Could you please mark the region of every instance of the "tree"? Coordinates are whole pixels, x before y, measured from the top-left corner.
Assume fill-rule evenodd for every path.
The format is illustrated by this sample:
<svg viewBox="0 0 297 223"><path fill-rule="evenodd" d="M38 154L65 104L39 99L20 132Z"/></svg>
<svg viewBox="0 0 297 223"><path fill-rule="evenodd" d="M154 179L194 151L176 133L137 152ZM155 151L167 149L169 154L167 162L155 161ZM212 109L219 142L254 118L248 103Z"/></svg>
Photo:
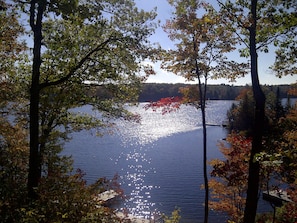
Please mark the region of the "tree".
<svg viewBox="0 0 297 223"><path fill-rule="evenodd" d="M0 3L0 13L1 17L0 26L1 24L0 33L0 40L1 38L0 49L1 68L0 72L1 82L3 82L4 78L8 78L10 73L14 71L14 63L18 58L18 54L25 49L25 45L17 40L24 32L24 28L19 24L18 19L18 14L14 12L14 8L11 4L7 4L5 1L1 0Z"/></svg>
<svg viewBox="0 0 297 223"><path fill-rule="evenodd" d="M168 34L171 40L175 42L176 48L165 53L162 59L162 68L172 72L178 75L184 76L188 80L198 80L198 86L197 88L199 99L197 108L201 109L203 130L203 155L205 199L204 203L205 207L204 218L204 222L208 222L208 196L209 192L208 183L207 158L207 138L205 113L207 86L207 81L210 77L215 78L227 73L232 80L238 75L242 75L245 73L244 64L239 64L232 61L228 61L224 54L234 50L233 46L235 40L232 36L232 32L225 31L224 27L219 23L220 17L211 6L201 1L187 0L188 1L172 0L168 1L174 8L173 18L165 23L164 29ZM199 15L203 12L202 16Z"/></svg>
<svg viewBox="0 0 297 223"><path fill-rule="evenodd" d="M220 143L219 147L225 158L224 160L220 160L216 159L211 161L210 164L213 168L210 176L215 177L210 180L211 196L212 200L210 203L210 207L215 210L228 214L231 222L241 222L243 218L244 209L245 205L245 197L247 188L248 168L248 163L251 147L251 139L245 137L238 134L230 134L227 139L228 146L224 145L224 143Z"/></svg>
<svg viewBox="0 0 297 223"><path fill-rule="evenodd" d="M281 166L280 173L284 182L291 185L294 189L297 185L296 174L296 170L295 172L297 166L295 161L297 156L297 152L296 148L297 142L297 136L296 132L297 124L297 108L295 103L287 113L284 117L282 117L278 120L277 125L275 132L275 140L273 140L274 154L278 154L282 159L283 162ZM288 94L296 95L296 87L292 86ZM277 140L277 138L281 138L281 140Z"/></svg>
<svg viewBox="0 0 297 223"><path fill-rule="evenodd" d="M253 134L253 140L249 166L249 176L244 221L246 223L255 221L257 206L259 182L259 176L260 168L259 163L254 161L254 156L258 153L262 151L262 141L265 111L265 97L259 83L258 66L258 52L269 52L270 45L273 44L278 47L277 51L276 63L272 68L280 74L289 74L293 75L296 68L296 59L292 54L296 49L296 41L294 41L296 34L296 9L296 1L262 1L252 0L251 2L247 1L237 1L234 3L228 1L224 4L220 1L218 1L225 14L226 27L231 28L247 47L241 51L242 56L250 57L251 65L252 88L255 101L255 114ZM286 66L289 60L291 65ZM286 65L282 66L282 62Z"/></svg>
<svg viewBox="0 0 297 223"><path fill-rule="evenodd" d="M132 2L121 3L117 1L105 2L104 9L94 1L82 4L77 1L16 1L7 3L0 0L1 31L0 52L1 80L0 107L1 111L0 124L0 170L1 188L0 217L2 222L46 222L50 221L77 222L119 222L118 218L105 207L98 207L98 202L92 200L98 193L109 188L111 182L100 179L95 184L87 186L80 172L71 176L72 167L70 158L59 156L64 141L68 139L68 132L95 127L99 130L110 125L108 119L113 117L130 118L135 117L123 109L123 104L134 100L143 77L136 75L142 68L148 73L152 72L149 67L142 67L139 62L148 57L152 58L155 51L147 41L147 37L153 32L155 26L152 20L155 16L155 12L138 11ZM33 61L29 60L32 52L26 50L26 45L19 41L21 37L30 38L30 34L24 37L24 30L27 24L20 25L18 16L25 11L30 19L33 36ZM102 119L77 114L72 109L88 104L102 112ZM113 97L112 99L90 97L88 93L94 89L88 82L105 87ZM28 111L29 103L31 108L30 119L30 155L29 152L28 134L29 116ZM35 201L28 202L26 194Z"/></svg>
<svg viewBox="0 0 297 223"><path fill-rule="evenodd" d="M1 19L0 24L0 68L0 107L2 116L13 111L9 109L9 102L15 101L14 93L18 91L18 84L14 82L13 76L14 78L17 72L17 68L16 64L20 62L23 58L23 54L26 49L26 45L18 40L24 33L24 28L18 23L19 14L15 12L13 5L9 4L2 0L0 2L0 15Z"/></svg>
<svg viewBox="0 0 297 223"><path fill-rule="evenodd" d="M1 0L0 3L0 183L0 195L1 199L0 204L0 218L2 222L13 222L13 220L19 216L19 213L13 211L20 207L20 204L23 204L26 196L26 184L27 180L25 172L27 170L28 162L28 140L27 142L28 133L25 127L25 123L20 119L14 118L17 113L16 109L22 101L22 97L16 98L15 94L20 92L20 83L15 83L14 79L17 75L17 68L16 64L20 62L23 58L23 54L26 48L25 44L19 41L19 38L24 34L24 30L18 21L19 16L15 11L13 5Z"/></svg>
<svg viewBox="0 0 297 223"><path fill-rule="evenodd" d="M233 104L229 111L227 113L229 123L228 127L230 132L234 131L242 134L249 137L252 134L254 114L254 104L253 95L251 89L247 88L246 88L241 91L239 96L235 99L239 101L238 105Z"/></svg>
<svg viewBox="0 0 297 223"><path fill-rule="evenodd" d="M48 0L32 1L16 1L28 14L33 41L33 53L31 74L29 78L24 71L23 80L27 80L30 91L30 109L29 113L30 145L29 173L28 178L28 196L34 199L38 196L37 191L44 166L50 167L48 154L55 154L53 142L59 139L66 139L69 129L78 130L85 127L103 126L103 120L75 115L69 109L90 104L96 109L103 112L106 117L119 117L128 118L132 116L123 109L123 104L128 101L132 101L136 94L137 89L143 78L136 74L143 68L147 73L151 72L150 67L143 67L139 62L146 58L153 58L155 51L146 38L154 31L155 25L152 21L155 17L155 12L138 11L133 1L106 1L98 3L97 1L54 1ZM104 100L86 97L87 82L105 86L111 93L114 98ZM58 131L63 125L65 130L62 134Z"/></svg>
<svg viewBox="0 0 297 223"><path fill-rule="evenodd" d="M21 209L22 215L22 222L92 222L120 222L122 221L111 208L108 207L105 201L100 200L100 196L97 196L102 192L108 190L113 190L120 193L118 185L114 185L113 180L108 180L104 178L98 179L94 184L88 185L83 178L84 174L81 170L77 170L75 174L71 175L65 175L62 171L59 176L50 176L46 178L42 178L40 185L38 188L39 199L35 200L35 205L26 206Z"/></svg>
<svg viewBox="0 0 297 223"><path fill-rule="evenodd" d="M1 199L0 204L0 214L1 222L16 222L20 215L18 211L21 205L25 203L26 194L27 190L26 189L27 177L26 173L28 165L28 143L27 141L28 133L23 127L21 123L14 125L7 120L3 117L0 117L0 129L1 133L0 142L0 192Z"/></svg>
<svg viewBox="0 0 297 223"><path fill-rule="evenodd" d="M261 221L267 217L273 219L273 222L295 222L297 210L296 205L296 167L295 163L296 155L297 136L295 130L297 126L297 115L295 106L283 113L283 109L280 109L280 113L278 111L279 106L277 102L275 113L271 112L266 114L272 114L270 118L274 124L270 124L269 132L265 135L265 139L263 145L265 149L262 153L257 154L256 159L260 161L261 168L268 177L270 173L274 180L267 181L266 190L269 190L272 186L273 190L278 189L285 190L293 202L283 202L281 207L276 204L272 203L274 210L273 217L265 216L261 216ZM278 115L282 115L277 119ZM287 93L290 94L291 90Z"/></svg>
<svg viewBox="0 0 297 223"><path fill-rule="evenodd" d="M296 158L296 136L295 132L296 126L296 115L293 108L287 113L277 111L283 111L283 107L278 103L277 95L272 95L273 92L264 88L268 103L266 105L265 111L267 115L264 128L263 141L263 152L257 154L254 159L259 162L260 168L260 189L268 191L278 188L284 189L290 184L288 192L293 200L296 194L291 192L296 189L296 178L294 161ZM251 147L252 138L246 138L246 133L235 131L228 136L227 140L230 145L226 147L222 142L219 146L225 158L224 160L212 160L210 164L213 166L212 176L216 177L210 180L211 195L214 200L210 203L212 208L216 210L226 212L230 217L233 222L242 222L245 204L245 198L247 189L248 169L248 163ZM289 203L277 210L276 218L281 222L293 222L296 209L294 203ZM239 103L233 110L233 115L240 115L243 110L251 111L254 105L250 102L247 107L244 103ZM251 90L245 90L238 98L246 99L248 94L249 101L253 101ZM261 223L269 215L260 215ZM238 124L234 124L234 130L238 130ZM275 208L275 203L270 204ZM245 115L241 115L240 120ZM285 221L280 219L290 219ZM245 128L240 129L245 131Z"/></svg>

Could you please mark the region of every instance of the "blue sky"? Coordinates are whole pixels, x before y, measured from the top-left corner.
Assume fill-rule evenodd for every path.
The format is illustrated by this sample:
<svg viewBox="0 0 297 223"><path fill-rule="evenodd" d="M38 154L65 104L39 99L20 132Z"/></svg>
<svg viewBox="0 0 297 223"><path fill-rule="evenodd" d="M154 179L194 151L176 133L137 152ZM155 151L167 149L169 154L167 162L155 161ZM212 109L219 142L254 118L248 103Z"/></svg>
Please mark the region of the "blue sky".
<svg viewBox="0 0 297 223"><path fill-rule="evenodd" d="M262 84L276 85L277 84L288 84L295 83L297 80L296 74L295 76L289 76L281 78L276 77L268 67L274 62L274 53L272 49L269 54L259 53L258 58L258 67L260 82ZM167 0L135 0L138 7L147 10L145 11L151 10L156 6L158 15L157 19L161 21L161 26L165 23L167 19L170 19L173 10L167 2ZM146 82L161 83L184 83L185 79L181 77L165 71L160 69L160 63L158 63L153 65L157 75L150 76ZM161 28L157 28L156 32L151 38L151 42L159 42L161 46L165 49L173 48L173 44L166 34ZM251 84L251 79L249 74L246 77L238 79L236 83L230 83L227 79L211 80L208 81L209 84L229 84L240 85ZM235 53L232 57L233 60L240 57ZM216 0L210 0L209 2L216 5ZM245 59L240 58L241 61Z"/></svg>

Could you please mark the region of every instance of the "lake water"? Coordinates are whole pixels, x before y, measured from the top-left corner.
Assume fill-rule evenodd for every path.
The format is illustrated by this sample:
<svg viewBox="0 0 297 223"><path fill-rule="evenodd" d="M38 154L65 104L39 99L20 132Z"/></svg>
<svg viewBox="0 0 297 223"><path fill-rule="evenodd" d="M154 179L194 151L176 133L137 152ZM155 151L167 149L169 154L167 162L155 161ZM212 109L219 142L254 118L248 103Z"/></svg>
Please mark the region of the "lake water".
<svg viewBox="0 0 297 223"><path fill-rule="evenodd" d="M202 146L203 140L201 121L201 111L189 106L183 106L178 111L163 115L159 112L144 109L142 103L138 106L128 108L141 116L141 123L134 123L117 120L117 129L113 134L96 137L92 131L84 131L73 134L73 140L67 144L64 153L73 156L75 168L79 168L86 172L86 179L90 184L98 178L105 176L111 178L117 173L120 177L119 182L128 198L120 204L118 208L125 208L131 213L140 217L150 218L156 213L161 212L169 215L176 207L180 208L183 222L203 222L204 210L204 192L201 188L203 181L203 150ZM226 118L226 113L234 101L208 101L207 106L207 123L220 125ZM207 126L208 140L208 159L223 158L217 147L218 142L226 137L227 131L219 126ZM211 211L209 222L224 222L224 217ZM91 113L91 107L83 107L83 111Z"/></svg>

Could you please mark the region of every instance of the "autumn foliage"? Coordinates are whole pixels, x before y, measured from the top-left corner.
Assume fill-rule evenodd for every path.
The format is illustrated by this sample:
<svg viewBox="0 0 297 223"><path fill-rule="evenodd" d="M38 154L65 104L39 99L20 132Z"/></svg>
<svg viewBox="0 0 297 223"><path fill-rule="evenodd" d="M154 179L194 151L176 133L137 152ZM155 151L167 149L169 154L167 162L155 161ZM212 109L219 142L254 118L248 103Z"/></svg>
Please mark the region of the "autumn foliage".
<svg viewBox="0 0 297 223"><path fill-rule="evenodd" d="M266 120L274 120L274 122L270 122L262 142L264 147L264 151L256 154L255 159L260 165L260 189L265 190L272 190L275 188L290 188L286 189L291 198L294 202L285 204L281 207L276 209L276 213L275 222L290 222L295 223L297 219L296 194L296 154L297 136L296 132L297 124L297 106L291 106L283 116L277 119L273 119L274 116L270 117L269 114L275 114L272 112L267 112ZM242 222L245 205L245 200L247 188L248 170L252 139L243 134L239 134L231 133L227 139L227 143L220 143L219 148L225 158L224 160L213 160L209 163L213 168L211 174L213 178L209 183L211 190L211 198L210 207L215 210L227 213L231 222ZM260 214L256 222L273 222L273 213ZM240 104L239 109L245 106Z"/></svg>
<svg viewBox="0 0 297 223"><path fill-rule="evenodd" d="M213 168L211 175L213 178L209 182L211 193L211 197L210 208L214 209L214 210L226 213L230 216L230 220L236 222L240 222L243 217L243 213L245 205L245 196L247 188L248 167L248 163L251 146L251 139L238 135L233 134L227 138L227 142L231 145L230 147L223 143L220 143L219 147L221 151L226 159L222 160L216 159L211 161L210 164Z"/></svg>
<svg viewBox="0 0 297 223"><path fill-rule="evenodd" d="M144 107L146 110L151 109L154 111L161 109L161 111L163 115L168 113L173 112L178 110L182 104L191 105L193 105L199 108L199 96L197 84L192 86L182 87L179 88L179 92L182 96L181 97L177 96L173 97L165 97L155 102L151 102L145 105Z"/></svg>
<svg viewBox="0 0 297 223"><path fill-rule="evenodd" d="M162 114L164 114L172 112L178 110L180 107L182 102L182 98L178 97L165 97L167 98L163 98L158 101L154 102L151 102L145 105L144 107L146 110L151 109L154 111L156 111L159 109L161 109Z"/></svg>

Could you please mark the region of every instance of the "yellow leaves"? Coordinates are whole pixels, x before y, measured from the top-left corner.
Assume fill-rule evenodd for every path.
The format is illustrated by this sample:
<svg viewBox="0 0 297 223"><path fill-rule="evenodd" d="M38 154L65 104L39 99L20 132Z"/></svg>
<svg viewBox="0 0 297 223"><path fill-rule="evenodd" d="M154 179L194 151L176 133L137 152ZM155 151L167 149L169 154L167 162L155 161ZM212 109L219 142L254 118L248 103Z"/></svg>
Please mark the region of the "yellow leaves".
<svg viewBox="0 0 297 223"><path fill-rule="evenodd" d="M239 222L238 220L242 215L243 208L245 203L245 198L237 195L241 192L239 191L238 191L236 187L227 188L224 184L219 182L212 179L212 180L209 181L209 185L211 189L211 196L212 200L210 203L210 208L214 209L214 210L226 213L230 216L232 220Z"/></svg>
<svg viewBox="0 0 297 223"><path fill-rule="evenodd" d="M231 134L227 139L228 143L230 143L231 147L225 146L222 142L219 146L221 151L226 159L222 160L217 159L210 161L210 164L213 168L211 175L217 178L212 178L209 182L209 186L211 193L211 198L210 207L217 211L221 211L226 213L230 216L230 220L238 222L242 219L245 202L245 196L247 184L248 162L244 162L248 160L251 147L251 140L246 138L239 135Z"/></svg>
<svg viewBox="0 0 297 223"><path fill-rule="evenodd" d="M197 88L197 86L191 86L189 87L183 87L179 88L179 92L183 95L182 101L183 99L182 103L197 103L199 100L199 92Z"/></svg>
<svg viewBox="0 0 297 223"><path fill-rule="evenodd" d="M284 136L285 136L285 138L289 141L293 141L291 142L295 141L296 144L297 140L297 132L293 130L294 131L287 131Z"/></svg>
<svg viewBox="0 0 297 223"><path fill-rule="evenodd" d="M21 125L14 125L16 126L11 125L8 121L3 119L4 118L0 118L0 128L1 136L4 137L0 140L3 140L4 144L8 146L11 150L26 152L28 151L28 143L27 139L28 133Z"/></svg>
<svg viewBox="0 0 297 223"><path fill-rule="evenodd" d="M223 161L219 159L214 159L210 161L209 160L209 165L213 166L218 165L222 165L223 163Z"/></svg>
<svg viewBox="0 0 297 223"><path fill-rule="evenodd" d="M213 23L213 20L208 17L209 16L204 16L203 19L205 23Z"/></svg>
<svg viewBox="0 0 297 223"><path fill-rule="evenodd" d="M68 217L68 213L64 213L63 215L62 213L62 219L67 219Z"/></svg>
<svg viewBox="0 0 297 223"><path fill-rule="evenodd" d="M172 212L171 216L167 217L169 216L163 216L164 220L165 223L179 223L181 218L180 213L180 209L177 209L177 208L173 211Z"/></svg>
<svg viewBox="0 0 297 223"><path fill-rule="evenodd" d="M222 15L217 12L208 4L201 3L194 6L188 6L184 1L172 1L176 10L175 18L168 22L164 28L172 40L176 42L176 50L172 51L168 57L164 59L163 66L168 70L189 80L194 80L198 77L205 78L220 78L224 77L233 80L239 76L244 76L247 72L245 63L229 62L225 54L235 50L235 46L238 40L235 36L233 31L226 27L225 23L221 23L224 19ZM168 61L174 61L169 64Z"/></svg>

